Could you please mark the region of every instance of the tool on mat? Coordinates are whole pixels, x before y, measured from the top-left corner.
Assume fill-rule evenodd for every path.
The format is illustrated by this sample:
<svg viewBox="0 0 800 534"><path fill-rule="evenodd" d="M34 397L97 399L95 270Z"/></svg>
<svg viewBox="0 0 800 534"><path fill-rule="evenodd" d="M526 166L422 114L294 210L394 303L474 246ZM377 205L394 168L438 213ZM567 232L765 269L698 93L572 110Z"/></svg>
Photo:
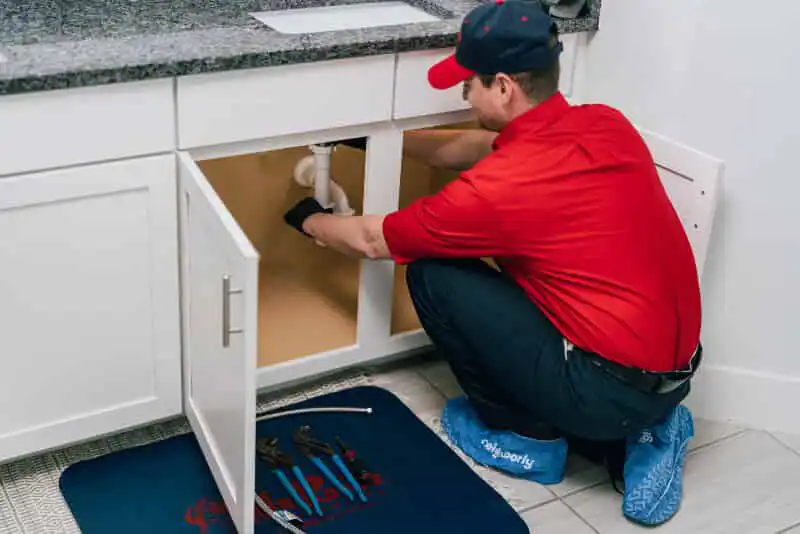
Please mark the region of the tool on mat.
<svg viewBox="0 0 800 534"><path fill-rule="evenodd" d="M297 526L303 524L302 520L290 512L283 510L276 511L269 507L265 501L256 493L254 494L255 500L258 507L277 523L286 530L294 534L307 534Z"/></svg>
<svg viewBox="0 0 800 534"><path fill-rule="evenodd" d="M306 502L301 498L282 469L283 467L290 468L308 496L318 514L322 517L322 513L318 502L311 488L299 467L295 465L290 456L279 451L277 447L278 438L270 437L257 439L256 447L257 455L273 467L273 472L298 505L305 510L308 515L314 515Z"/></svg>
<svg viewBox="0 0 800 534"><path fill-rule="evenodd" d="M335 439L336 443L340 450L341 455L355 479L364 484L369 485L373 483L373 475L366 467L363 461L356 455L355 451L347 447L338 435Z"/></svg>
<svg viewBox="0 0 800 534"><path fill-rule="evenodd" d="M311 435L311 431L310 427L306 425L299 428L294 432L293 437L295 442L301 449L329 480L335 486L351 500L354 500L352 493L344 486L315 453L320 453L330 456L333 461L356 492L363 503L368 501L358 481L354 478L352 474L341 458L332 447L321 441L314 439Z"/></svg>

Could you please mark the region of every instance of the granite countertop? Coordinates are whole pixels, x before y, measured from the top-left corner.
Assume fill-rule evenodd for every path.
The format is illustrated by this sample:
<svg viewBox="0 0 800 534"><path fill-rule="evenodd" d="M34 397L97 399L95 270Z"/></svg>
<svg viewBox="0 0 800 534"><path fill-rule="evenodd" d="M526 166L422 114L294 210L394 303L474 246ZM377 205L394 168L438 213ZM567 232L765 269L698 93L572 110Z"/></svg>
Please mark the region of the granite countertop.
<svg viewBox="0 0 800 534"><path fill-rule="evenodd" d="M0 0L0 95L212 72L454 46L463 15L484 0L406 0L412 4L440 17L440 21L310 34L281 34L251 16L252 12L299 7L361 2L374 0ZM601 0L588 0L583 16L558 21L562 34L597 29Z"/></svg>

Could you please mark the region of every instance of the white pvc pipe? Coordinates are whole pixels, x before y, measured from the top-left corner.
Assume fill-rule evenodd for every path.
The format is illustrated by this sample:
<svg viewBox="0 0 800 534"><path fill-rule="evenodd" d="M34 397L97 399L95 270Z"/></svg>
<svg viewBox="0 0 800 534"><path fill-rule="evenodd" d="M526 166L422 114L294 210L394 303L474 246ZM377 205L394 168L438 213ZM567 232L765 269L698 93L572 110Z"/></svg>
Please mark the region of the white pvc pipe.
<svg viewBox="0 0 800 534"><path fill-rule="evenodd" d="M326 209L332 207L330 189L331 178L330 175L330 163L333 146L311 145L310 148L314 156L315 169L314 182L314 198Z"/></svg>
<svg viewBox="0 0 800 534"><path fill-rule="evenodd" d="M326 158L324 154L314 154L302 158L296 165L294 171L294 178L297 183L304 187L309 187L316 186L315 197L319 203L325 205L320 201L318 184L323 182L327 184L329 205L333 205L335 214L346 216L350 216L354 214L354 210L350 207L348 198L341 186L332 179L330 175L330 156L327 156L327 160L323 162L323 171L324 175L321 180L316 169L318 168L318 160Z"/></svg>

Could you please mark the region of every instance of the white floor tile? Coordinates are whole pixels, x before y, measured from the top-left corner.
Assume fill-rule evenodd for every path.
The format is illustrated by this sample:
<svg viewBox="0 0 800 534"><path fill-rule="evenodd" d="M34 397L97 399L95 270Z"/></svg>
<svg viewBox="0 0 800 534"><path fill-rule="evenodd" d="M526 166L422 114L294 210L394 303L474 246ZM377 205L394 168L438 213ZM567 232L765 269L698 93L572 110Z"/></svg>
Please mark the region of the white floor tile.
<svg viewBox="0 0 800 534"><path fill-rule="evenodd" d="M420 366L419 370L427 380L445 396L451 398L459 396L463 394L463 390L461 388L447 363L443 361L437 361Z"/></svg>
<svg viewBox="0 0 800 534"><path fill-rule="evenodd" d="M703 419L695 418L694 422L695 428L695 436L691 441L688 449L693 450L742 432L746 429L742 427L728 423L712 421Z"/></svg>
<svg viewBox="0 0 800 534"><path fill-rule="evenodd" d="M607 470L603 467L592 463L579 456L570 455L568 461L564 480L559 484L549 486L549 488L556 496L563 497L569 495L601 483L610 484L610 479Z"/></svg>
<svg viewBox="0 0 800 534"><path fill-rule="evenodd" d="M748 431L689 454L686 466L683 507L672 520L658 528L659 534L701 532L705 534L738 532L752 534L772 534L800 522L800 458L765 433ZM601 534L610 533L618 534L642 532L642 528L625 520L621 512L621 497L608 485L602 485L566 498L566 502Z"/></svg>
<svg viewBox="0 0 800 534"><path fill-rule="evenodd" d="M531 534L594 534L595 531L590 527L564 504L558 500L544 505L525 512L521 514L529 528Z"/></svg>
<svg viewBox="0 0 800 534"><path fill-rule="evenodd" d="M372 384L386 389L394 394L415 413L427 412L433 410L441 410L446 400L443 395L426 380L413 368L404 368L375 375L372 379Z"/></svg>

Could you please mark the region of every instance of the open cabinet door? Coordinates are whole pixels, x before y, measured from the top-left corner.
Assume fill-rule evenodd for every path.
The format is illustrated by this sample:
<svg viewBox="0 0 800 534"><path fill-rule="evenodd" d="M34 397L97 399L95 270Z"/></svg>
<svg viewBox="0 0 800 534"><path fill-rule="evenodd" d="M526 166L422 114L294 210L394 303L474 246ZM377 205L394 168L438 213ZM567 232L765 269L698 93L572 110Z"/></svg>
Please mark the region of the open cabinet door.
<svg viewBox="0 0 800 534"><path fill-rule="evenodd" d="M180 152L179 167L181 224L184 355L184 397L186 414L233 521L240 534L252 534L254 526L255 455L255 377L257 366L257 338L258 254L190 156Z"/></svg>

